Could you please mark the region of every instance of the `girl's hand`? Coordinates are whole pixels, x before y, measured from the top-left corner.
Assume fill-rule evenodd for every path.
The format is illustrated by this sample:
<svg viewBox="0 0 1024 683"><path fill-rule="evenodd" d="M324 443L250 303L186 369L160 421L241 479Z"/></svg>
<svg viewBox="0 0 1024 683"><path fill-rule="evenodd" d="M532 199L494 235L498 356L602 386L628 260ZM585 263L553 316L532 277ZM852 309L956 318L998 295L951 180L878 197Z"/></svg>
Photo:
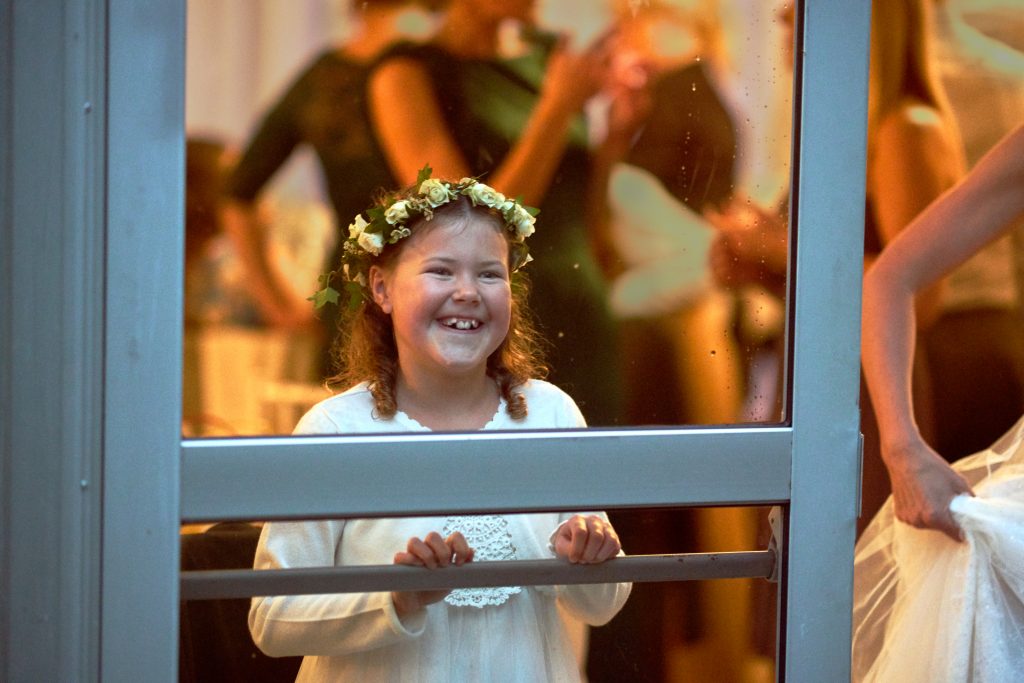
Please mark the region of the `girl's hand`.
<svg viewBox="0 0 1024 683"><path fill-rule="evenodd" d="M474 551L460 532L453 533L446 539L436 532L431 532L422 539L414 536L408 540L406 551L395 553L393 563L397 565L417 566L434 569L454 564L460 566L473 560ZM451 591L445 590L421 591L392 592L392 599L397 613L400 617L409 614L441 600Z"/></svg>
<svg viewBox="0 0 1024 683"><path fill-rule="evenodd" d="M599 515L575 515L560 526L555 535L553 544L556 555L572 563L587 564L597 564L614 557L619 553L621 546L618 536L611 524Z"/></svg>
<svg viewBox="0 0 1024 683"><path fill-rule="evenodd" d="M975 495L963 477L952 469L937 453L922 442L891 452L886 459L893 490L894 510L897 519L918 528L939 530L958 542L963 540L963 535L949 508L951 500L959 494Z"/></svg>

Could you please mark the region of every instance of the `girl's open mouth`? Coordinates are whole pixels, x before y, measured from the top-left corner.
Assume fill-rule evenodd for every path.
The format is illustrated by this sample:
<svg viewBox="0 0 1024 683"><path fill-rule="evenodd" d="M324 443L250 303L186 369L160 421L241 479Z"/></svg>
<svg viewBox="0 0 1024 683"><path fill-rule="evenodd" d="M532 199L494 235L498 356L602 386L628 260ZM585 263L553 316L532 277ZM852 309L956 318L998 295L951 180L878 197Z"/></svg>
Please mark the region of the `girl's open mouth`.
<svg viewBox="0 0 1024 683"><path fill-rule="evenodd" d="M461 330L474 330L480 327L481 323L475 319L461 318L452 317L439 320L441 324L452 329Z"/></svg>

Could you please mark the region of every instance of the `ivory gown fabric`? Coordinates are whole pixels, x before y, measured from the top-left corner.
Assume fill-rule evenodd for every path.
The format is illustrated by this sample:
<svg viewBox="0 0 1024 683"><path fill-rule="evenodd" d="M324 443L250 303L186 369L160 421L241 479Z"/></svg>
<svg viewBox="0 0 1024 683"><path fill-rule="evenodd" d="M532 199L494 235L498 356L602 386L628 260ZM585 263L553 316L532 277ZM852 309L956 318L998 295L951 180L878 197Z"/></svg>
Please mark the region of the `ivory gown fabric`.
<svg viewBox="0 0 1024 683"><path fill-rule="evenodd" d="M959 496L950 505L965 534L965 542L959 544L937 531L919 530L895 520L890 497L857 544L855 559L852 680L858 682L1007 682L1024 677L1024 418L1007 433L988 449L958 461L952 466L970 482L977 497Z"/></svg>

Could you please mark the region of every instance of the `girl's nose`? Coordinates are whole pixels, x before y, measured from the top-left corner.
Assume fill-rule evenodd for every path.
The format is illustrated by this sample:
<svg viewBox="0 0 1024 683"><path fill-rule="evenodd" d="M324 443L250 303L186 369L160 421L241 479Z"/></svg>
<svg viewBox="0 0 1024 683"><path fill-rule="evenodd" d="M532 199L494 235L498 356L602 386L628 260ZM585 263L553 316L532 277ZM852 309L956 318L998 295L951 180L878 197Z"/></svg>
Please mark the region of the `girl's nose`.
<svg viewBox="0 0 1024 683"><path fill-rule="evenodd" d="M475 277L465 275L457 276L455 290L452 297L457 301L466 302L476 302L480 300L480 295L477 282Z"/></svg>

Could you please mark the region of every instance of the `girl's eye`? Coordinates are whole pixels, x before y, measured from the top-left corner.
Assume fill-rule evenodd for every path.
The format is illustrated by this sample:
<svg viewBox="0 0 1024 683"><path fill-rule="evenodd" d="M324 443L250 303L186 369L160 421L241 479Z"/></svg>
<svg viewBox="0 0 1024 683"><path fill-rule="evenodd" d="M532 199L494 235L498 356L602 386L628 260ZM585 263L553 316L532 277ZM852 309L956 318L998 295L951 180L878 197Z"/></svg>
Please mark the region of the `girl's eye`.
<svg viewBox="0 0 1024 683"><path fill-rule="evenodd" d="M449 268L441 266L437 266L429 269L427 272L431 274L442 276L447 276L451 274L451 272Z"/></svg>
<svg viewBox="0 0 1024 683"><path fill-rule="evenodd" d="M504 274L498 271L485 271L481 274L481 278L487 280L504 280Z"/></svg>

